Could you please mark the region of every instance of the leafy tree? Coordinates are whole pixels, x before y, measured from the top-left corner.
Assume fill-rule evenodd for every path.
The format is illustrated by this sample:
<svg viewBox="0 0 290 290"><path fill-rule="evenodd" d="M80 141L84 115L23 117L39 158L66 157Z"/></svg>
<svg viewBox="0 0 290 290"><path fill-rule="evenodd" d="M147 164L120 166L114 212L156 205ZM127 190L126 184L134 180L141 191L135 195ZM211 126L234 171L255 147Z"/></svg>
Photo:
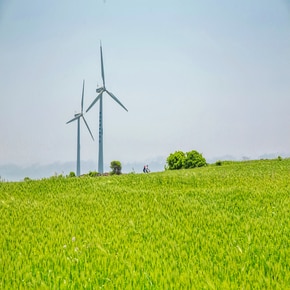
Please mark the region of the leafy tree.
<svg viewBox="0 0 290 290"><path fill-rule="evenodd" d="M222 165L222 161L221 160L217 160L219 161L216 161L215 165L217 166L221 166Z"/></svg>
<svg viewBox="0 0 290 290"><path fill-rule="evenodd" d="M87 174L91 177L97 177L98 176L98 172L94 171L91 171Z"/></svg>
<svg viewBox="0 0 290 290"><path fill-rule="evenodd" d="M185 156L184 152L180 151L176 151L175 153L171 153L168 157L167 159L168 169L170 170L181 169L183 166L185 158Z"/></svg>
<svg viewBox="0 0 290 290"><path fill-rule="evenodd" d="M186 153L184 163L184 168L192 168L206 166L206 163L207 165L205 158L202 156L203 155L195 150L193 150L191 151Z"/></svg>
<svg viewBox="0 0 290 290"><path fill-rule="evenodd" d="M75 172L71 171L68 176L68 177L73 178L71 177L76 177L76 176Z"/></svg>
<svg viewBox="0 0 290 290"><path fill-rule="evenodd" d="M119 161L112 161L110 167L112 169L111 174L113 174L120 175L121 173L122 165L121 167L121 162Z"/></svg>
<svg viewBox="0 0 290 290"><path fill-rule="evenodd" d="M168 156L166 169L173 170L185 168L184 169L199 167L206 166L207 164L205 158L202 156L203 155L195 150L193 150L186 153L185 153L181 151L177 151L174 153L172 153Z"/></svg>

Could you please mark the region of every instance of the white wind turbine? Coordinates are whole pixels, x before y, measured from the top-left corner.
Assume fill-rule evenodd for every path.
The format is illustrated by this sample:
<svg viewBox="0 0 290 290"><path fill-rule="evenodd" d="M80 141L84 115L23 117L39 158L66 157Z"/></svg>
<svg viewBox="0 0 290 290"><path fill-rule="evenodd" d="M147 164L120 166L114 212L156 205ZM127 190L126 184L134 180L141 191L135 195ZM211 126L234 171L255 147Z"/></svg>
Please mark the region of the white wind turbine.
<svg viewBox="0 0 290 290"><path fill-rule="evenodd" d="M98 94L98 95L88 108L86 111L87 112L92 108L97 101L100 101L99 112L99 153L98 168L98 172L102 174L103 172L103 93L106 93L105 92L115 101L122 107L127 111L128 111L126 107L120 102L114 94L110 92L106 89L105 82L104 67L103 62L102 45L100 44L101 65L101 72L103 84L103 86L95 90Z"/></svg>
<svg viewBox="0 0 290 290"><path fill-rule="evenodd" d="M77 160L76 175L79 176L80 176L80 119L82 118L93 140L94 140L94 138L88 125L83 115L83 111L84 93L84 89L85 81L83 80L82 96L81 103L81 112L74 115L74 118L67 122L66 124L70 123L76 120L77 120Z"/></svg>

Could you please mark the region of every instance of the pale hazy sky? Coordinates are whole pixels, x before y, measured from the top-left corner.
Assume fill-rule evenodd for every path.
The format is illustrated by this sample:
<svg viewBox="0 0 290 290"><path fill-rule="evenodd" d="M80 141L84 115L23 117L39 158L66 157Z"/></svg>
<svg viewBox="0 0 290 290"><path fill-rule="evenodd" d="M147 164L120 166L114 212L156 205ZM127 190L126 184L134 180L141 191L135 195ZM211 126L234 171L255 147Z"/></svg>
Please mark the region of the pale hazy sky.
<svg viewBox="0 0 290 290"><path fill-rule="evenodd" d="M168 155L177 150L187 151L198 150L207 159L225 155L256 157L266 153L290 153L290 19L289 0L133 0L48 0L0 0L0 165L12 163L23 166L76 160L76 123L66 124L80 109L82 82L85 78L85 110L96 97L95 88L101 83L99 44L102 40L107 89L115 94L127 108L127 112L105 94L104 103L104 161L107 168L113 159L123 162L135 162ZM81 126L81 160L98 160L98 104L85 115L96 140L94 143L85 127Z"/></svg>

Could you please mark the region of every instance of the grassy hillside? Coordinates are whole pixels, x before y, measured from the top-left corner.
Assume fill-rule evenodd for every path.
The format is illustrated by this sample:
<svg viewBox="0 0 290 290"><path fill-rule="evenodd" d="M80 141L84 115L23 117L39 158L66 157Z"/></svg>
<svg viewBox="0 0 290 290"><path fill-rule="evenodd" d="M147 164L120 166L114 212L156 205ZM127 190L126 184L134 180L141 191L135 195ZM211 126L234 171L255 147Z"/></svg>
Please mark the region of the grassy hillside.
<svg viewBox="0 0 290 290"><path fill-rule="evenodd" d="M44 180L15 183L0 182L0 289L206 289L290 289L290 160L279 160L226 163L222 165L196 169L146 174L137 174L92 178L53 178Z"/></svg>

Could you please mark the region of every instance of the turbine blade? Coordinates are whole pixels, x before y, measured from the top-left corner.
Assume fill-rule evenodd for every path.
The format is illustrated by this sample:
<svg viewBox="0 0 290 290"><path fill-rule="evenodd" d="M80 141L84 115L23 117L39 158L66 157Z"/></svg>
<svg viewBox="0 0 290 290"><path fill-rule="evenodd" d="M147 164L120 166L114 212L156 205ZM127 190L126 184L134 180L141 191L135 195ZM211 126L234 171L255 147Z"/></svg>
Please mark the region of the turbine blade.
<svg viewBox="0 0 290 290"><path fill-rule="evenodd" d="M100 48L101 62L101 71L103 83L103 87L105 88L105 79L104 72L103 57L102 50L102 46L100 43Z"/></svg>
<svg viewBox="0 0 290 290"><path fill-rule="evenodd" d="M94 140L94 138L90 129L84 117L84 116L81 117L83 118L85 125L86 123L86 126L93 140Z"/></svg>
<svg viewBox="0 0 290 290"><path fill-rule="evenodd" d="M91 104L86 111L87 113L91 108L100 98L103 93L103 90L95 99Z"/></svg>
<svg viewBox="0 0 290 290"><path fill-rule="evenodd" d="M72 122L78 119L83 115L80 114L76 114L76 116L72 119L65 123L67 124Z"/></svg>
<svg viewBox="0 0 290 290"><path fill-rule="evenodd" d="M83 80L82 96L81 107L81 114L83 112L83 108L84 96L84 90L85 80Z"/></svg>
<svg viewBox="0 0 290 290"><path fill-rule="evenodd" d="M106 90L105 90L114 100L128 112L127 108L118 100L116 96L115 96L110 92Z"/></svg>

